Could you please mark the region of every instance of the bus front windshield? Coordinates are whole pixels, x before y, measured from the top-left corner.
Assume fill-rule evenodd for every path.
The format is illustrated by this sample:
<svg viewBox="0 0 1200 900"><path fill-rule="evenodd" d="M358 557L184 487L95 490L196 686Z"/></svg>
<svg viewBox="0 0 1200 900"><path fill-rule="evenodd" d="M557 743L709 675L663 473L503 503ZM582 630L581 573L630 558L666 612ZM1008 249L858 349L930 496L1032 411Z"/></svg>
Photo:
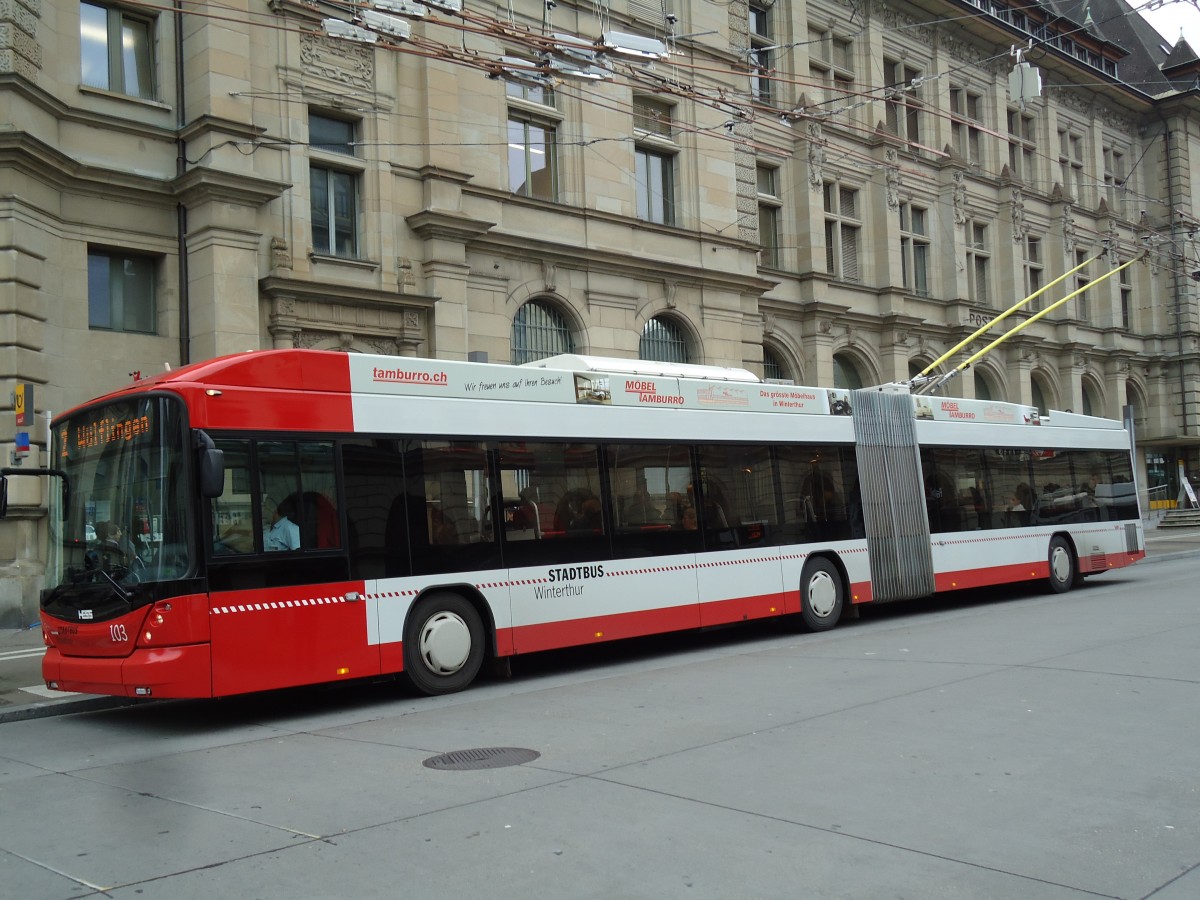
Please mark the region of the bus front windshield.
<svg viewBox="0 0 1200 900"><path fill-rule="evenodd" d="M186 433L183 406L178 399L165 396L140 396L89 409L58 422L52 432L52 457L64 475L62 490L51 490L47 599L66 600L68 595L89 604L95 592L113 595L134 606L151 598L143 585L185 577L191 570L187 493L188 477Z"/></svg>

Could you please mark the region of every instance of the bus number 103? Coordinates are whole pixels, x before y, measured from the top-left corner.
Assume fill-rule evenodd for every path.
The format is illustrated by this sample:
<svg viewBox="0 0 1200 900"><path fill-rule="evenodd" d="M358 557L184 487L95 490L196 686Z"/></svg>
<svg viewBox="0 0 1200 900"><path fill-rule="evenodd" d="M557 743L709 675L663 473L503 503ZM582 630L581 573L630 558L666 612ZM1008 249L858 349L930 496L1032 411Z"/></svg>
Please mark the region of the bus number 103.
<svg viewBox="0 0 1200 900"><path fill-rule="evenodd" d="M112 624L110 627L110 637L113 642L123 643L129 641L125 624Z"/></svg>

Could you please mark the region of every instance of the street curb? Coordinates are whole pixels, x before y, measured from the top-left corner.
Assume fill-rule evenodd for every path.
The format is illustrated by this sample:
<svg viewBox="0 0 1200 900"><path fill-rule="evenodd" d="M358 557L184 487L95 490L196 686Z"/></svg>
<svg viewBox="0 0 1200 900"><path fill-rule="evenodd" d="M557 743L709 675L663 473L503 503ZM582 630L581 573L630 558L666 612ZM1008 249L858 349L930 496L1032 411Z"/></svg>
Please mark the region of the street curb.
<svg viewBox="0 0 1200 900"><path fill-rule="evenodd" d="M114 709L130 706L143 702L136 698L101 696L88 696L75 699L56 700L0 709L0 725L9 723L69 714Z"/></svg>

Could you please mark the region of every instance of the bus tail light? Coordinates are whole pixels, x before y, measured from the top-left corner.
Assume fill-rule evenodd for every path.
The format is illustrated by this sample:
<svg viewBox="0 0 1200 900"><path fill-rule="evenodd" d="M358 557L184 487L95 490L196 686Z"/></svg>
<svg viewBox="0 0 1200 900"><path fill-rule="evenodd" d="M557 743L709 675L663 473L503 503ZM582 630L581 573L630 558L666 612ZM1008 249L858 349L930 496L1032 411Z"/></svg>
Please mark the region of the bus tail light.
<svg viewBox="0 0 1200 900"><path fill-rule="evenodd" d="M155 602L146 614L138 642L141 647L161 647L197 643L208 640L208 606L203 597L177 597Z"/></svg>

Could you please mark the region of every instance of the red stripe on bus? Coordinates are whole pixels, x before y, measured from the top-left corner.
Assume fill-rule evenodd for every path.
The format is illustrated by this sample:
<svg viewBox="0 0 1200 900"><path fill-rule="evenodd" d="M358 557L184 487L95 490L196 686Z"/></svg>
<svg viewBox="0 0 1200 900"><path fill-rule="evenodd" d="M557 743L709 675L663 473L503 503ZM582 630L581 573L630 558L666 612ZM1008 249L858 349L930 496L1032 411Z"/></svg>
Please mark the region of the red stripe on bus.
<svg viewBox="0 0 1200 900"><path fill-rule="evenodd" d="M532 625L517 626L512 629L516 653L527 653L591 643L699 628L701 624L698 606L694 603L680 606Z"/></svg>

